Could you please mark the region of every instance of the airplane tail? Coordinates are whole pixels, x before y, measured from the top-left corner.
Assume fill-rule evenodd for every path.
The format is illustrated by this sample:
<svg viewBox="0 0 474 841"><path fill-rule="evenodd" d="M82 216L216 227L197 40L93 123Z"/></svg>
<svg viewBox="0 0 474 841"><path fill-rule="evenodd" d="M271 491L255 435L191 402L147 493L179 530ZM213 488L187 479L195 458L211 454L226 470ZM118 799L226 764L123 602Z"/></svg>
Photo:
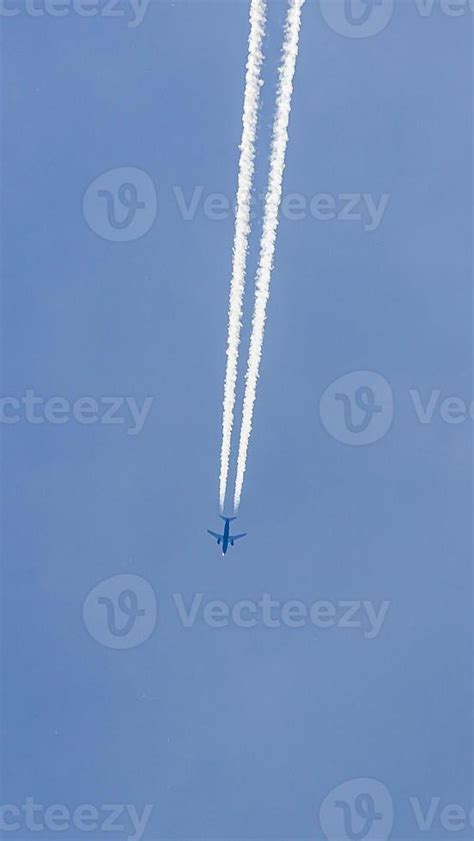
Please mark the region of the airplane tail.
<svg viewBox="0 0 474 841"><path fill-rule="evenodd" d="M238 518L234 517L226 517L222 515L219 515L222 520L227 521L233 521Z"/></svg>

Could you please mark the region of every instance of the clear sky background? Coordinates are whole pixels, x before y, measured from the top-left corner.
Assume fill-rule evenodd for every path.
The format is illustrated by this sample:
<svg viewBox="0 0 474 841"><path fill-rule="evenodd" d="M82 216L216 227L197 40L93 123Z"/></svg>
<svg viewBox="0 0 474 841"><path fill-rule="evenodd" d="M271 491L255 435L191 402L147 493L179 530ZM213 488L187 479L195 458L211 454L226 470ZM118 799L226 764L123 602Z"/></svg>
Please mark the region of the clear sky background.
<svg viewBox="0 0 474 841"><path fill-rule="evenodd" d="M394 800L394 838L449 838L436 817L429 833L419 832L408 798L472 806L472 421L449 425L435 411L431 423L420 424L408 390L472 399L471 233L472 14L449 18L436 2L431 16L422 17L412 2L398 2L388 27L365 40L342 36L327 24L314 0L304 7L284 193L329 194L342 210L341 193L390 194L379 228L367 232L361 220L281 219L249 464L237 528L249 534L224 559L204 530L217 527L218 464L233 223L232 214L217 222L199 206L192 221L183 219L175 192L235 195L248 21L244 0L152 2L140 26L129 27L130 7L123 4L124 17L32 16L25 11L3 21L3 394L20 398L30 389L43 399L118 396L154 400L140 434L129 435L130 423L3 424L3 803L80 804L155 804L144 838L291 839L321 837L318 806L331 788L355 777L382 780ZM340 601L391 602L381 631L371 640L357 627L210 627L200 615L191 629L182 627L173 598L178 592L189 604L197 592L232 605L243 599L328 600L341 616ZM328 434L319 417L319 400L326 387L340 376L358 370L378 371L391 385L395 406L392 428L372 446L348 447ZM149 638L130 650L114 650L92 638L82 619L83 601L98 582L124 573L142 577L156 592L159 619ZM140 239L114 243L90 228L83 211L83 196L101 172L134 166L148 174L156 189L159 210ZM273 0L270 11L256 191L265 189L271 118L285 4ZM260 213L253 230L249 281L255 269ZM37 837L82 837L72 831ZM242 350L249 340L247 312ZM472 837L468 826L456 838Z"/></svg>

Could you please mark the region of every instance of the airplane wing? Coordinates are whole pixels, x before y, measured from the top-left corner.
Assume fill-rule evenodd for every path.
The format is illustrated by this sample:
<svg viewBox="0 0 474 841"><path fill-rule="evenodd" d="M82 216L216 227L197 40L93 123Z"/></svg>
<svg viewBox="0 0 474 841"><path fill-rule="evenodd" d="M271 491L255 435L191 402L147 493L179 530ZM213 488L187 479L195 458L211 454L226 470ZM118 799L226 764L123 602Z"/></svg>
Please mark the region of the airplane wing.
<svg viewBox="0 0 474 841"><path fill-rule="evenodd" d="M245 533L230 536L228 540L235 541L242 538L246 536L246 533Z"/></svg>
<svg viewBox="0 0 474 841"><path fill-rule="evenodd" d="M221 540L223 539L223 535L218 534L208 529L207 532L215 538Z"/></svg>

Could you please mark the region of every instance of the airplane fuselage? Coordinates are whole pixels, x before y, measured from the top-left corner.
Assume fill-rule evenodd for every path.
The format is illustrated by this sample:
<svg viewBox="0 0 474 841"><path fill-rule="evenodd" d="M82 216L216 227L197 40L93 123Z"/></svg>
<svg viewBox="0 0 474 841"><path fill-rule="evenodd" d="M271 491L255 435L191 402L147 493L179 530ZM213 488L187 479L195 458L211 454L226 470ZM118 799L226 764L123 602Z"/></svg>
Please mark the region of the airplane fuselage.
<svg viewBox="0 0 474 841"><path fill-rule="evenodd" d="M225 522L224 532L223 533L222 550L222 554L225 555L228 549L229 545L230 522L228 518Z"/></svg>

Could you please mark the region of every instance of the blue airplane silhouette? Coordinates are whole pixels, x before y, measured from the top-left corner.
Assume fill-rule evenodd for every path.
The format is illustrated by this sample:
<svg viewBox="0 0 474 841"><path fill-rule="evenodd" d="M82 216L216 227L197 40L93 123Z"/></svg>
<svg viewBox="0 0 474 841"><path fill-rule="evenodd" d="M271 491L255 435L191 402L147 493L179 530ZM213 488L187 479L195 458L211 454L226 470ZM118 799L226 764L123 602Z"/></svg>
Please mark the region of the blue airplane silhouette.
<svg viewBox="0 0 474 841"><path fill-rule="evenodd" d="M236 517L227 517L220 515L221 519L225 521L224 534L219 534L207 529L208 533L216 539L218 545L222 545L222 555L224 556L228 550L229 544L233 546L235 541L240 539L246 536L246 533L235 535L230 535L230 522L236 519Z"/></svg>

